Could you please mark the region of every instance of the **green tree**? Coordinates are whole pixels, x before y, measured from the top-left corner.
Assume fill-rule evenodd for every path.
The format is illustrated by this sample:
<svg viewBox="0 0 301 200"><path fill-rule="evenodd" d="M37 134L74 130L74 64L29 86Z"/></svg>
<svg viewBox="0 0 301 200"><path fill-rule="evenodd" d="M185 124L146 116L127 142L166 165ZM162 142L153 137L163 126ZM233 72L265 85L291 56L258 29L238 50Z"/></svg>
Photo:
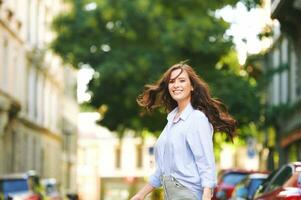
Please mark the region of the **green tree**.
<svg viewBox="0 0 301 200"><path fill-rule="evenodd" d="M238 0L207 1L201 0L154 0L150 1L144 0L100 0L96 1L82 0L69 1L72 10L57 17L53 24L54 29L58 34L52 45L52 49L62 57L64 61L78 67L84 64L90 65L96 72L94 79L89 83L89 89L93 95L91 105L103 112L104 117L101 123L105 126L122 134L124 130L128 128L140 131L146 128L155 133L162 129L165 123L165 111L161 109L156 111L152 116L147 115L140 117L141 109L137 106L136 97L142 92L144 84L156 81L167 67L182 60L189 59L191 64L201 76L212 88L213 95L221 99L229 106L229 110L238 120L241 126L258 119L259 114L259 105L255 87L247 76L239 75L240 67L233 54L231 37L225 37L225 31L229 25L221 19L215 17L214 11L228 4L234 5ZM249 5L255 1L244 0Z"/></svg>

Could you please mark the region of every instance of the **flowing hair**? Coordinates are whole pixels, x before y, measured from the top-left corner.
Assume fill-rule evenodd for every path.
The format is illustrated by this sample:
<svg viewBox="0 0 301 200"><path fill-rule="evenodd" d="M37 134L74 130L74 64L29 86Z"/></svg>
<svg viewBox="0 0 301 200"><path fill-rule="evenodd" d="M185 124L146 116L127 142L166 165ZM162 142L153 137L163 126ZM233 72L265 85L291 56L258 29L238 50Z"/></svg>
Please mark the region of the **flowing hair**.
<svg viewBox="0 0 301 200"><path fill-rule="evenodd" d="M155 108L163 106L168 112L172 111L173 109L177 107L177 103L171 96L168 89L168 86L170 79L171 72L175 70L180 69L181 71L178 76L185 70L189 77L193 90L191 94L191 104L193 108L202 111L207 117L209 121L212 125L214 129L214 132L222 132L227 134L232 142L235 135L236 124L237 125L236 121L228 112L224 104L220 101L211 97L210 91L208 86L205 81L200 78L193 69L193 68L186 64L181 62L172 66L171 66L155 84L147 84L142 94L139 95L137 99L138 104L143 107L150 112Z"/></svg>

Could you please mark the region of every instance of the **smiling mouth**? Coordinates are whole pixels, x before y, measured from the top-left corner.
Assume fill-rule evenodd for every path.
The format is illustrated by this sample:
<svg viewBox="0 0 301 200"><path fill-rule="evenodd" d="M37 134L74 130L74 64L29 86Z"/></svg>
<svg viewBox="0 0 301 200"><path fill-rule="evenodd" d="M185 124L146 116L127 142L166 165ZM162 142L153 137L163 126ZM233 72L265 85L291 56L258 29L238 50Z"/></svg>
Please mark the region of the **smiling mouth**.
<svg viewBox="0 0 301 200"><path fill-rule="evenodd" d="M175 90L174 89L173 94L177 95L183 92L183 90Z"/></svg>

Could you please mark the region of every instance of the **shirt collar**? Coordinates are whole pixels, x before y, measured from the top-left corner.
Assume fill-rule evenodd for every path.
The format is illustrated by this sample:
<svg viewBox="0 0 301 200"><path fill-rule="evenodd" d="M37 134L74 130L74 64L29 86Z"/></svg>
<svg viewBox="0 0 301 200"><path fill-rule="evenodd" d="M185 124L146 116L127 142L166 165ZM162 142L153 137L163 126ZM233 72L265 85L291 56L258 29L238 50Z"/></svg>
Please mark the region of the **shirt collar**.
<svg viewBox="0 0 301 200"><path fill-rule="evenodd" d="M181 114L179 118L185 121L188 117L190 114L194 109L191 104L190 102L184 109ZM168 121L173 120L173 119L175 116L178 110L178 107L177 107L171 111L168 115L167 117Z"/></svg>

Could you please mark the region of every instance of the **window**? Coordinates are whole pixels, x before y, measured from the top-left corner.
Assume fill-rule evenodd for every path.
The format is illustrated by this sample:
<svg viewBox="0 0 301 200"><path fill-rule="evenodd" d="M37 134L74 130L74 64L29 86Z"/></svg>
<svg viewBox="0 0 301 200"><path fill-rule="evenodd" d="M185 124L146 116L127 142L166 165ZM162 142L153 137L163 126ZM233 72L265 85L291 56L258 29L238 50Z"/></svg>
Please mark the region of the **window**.
<svg viewBox="0 0 301 200"><path fill-rule="evenodd" d="M35 104L36 104L34 96L35 96L35 77L36 73L34 68L31 63L28 63L28 66L30 67L27 68L28 72L27 71L28 76L27 81L28 86L27 89L28 89L27 94L27 104L28 116L32 119L34 119L34 112Z"/></svg>
<svg viewBox="0 0 301 200"><path fill-rule="evenodd" d="M19 66L19 58L20 56L18 51L18 47L16 46L12 47L12 49L13 51L11 56L12 58L11 63L8 75L8 85L9 91L15 91L11 94L16 98L21 98L20 95L21 92L19 90L20 86L18 85L20 82L20 78L21 74L17 72L19 72L20 71Z"/></svg>
<svg viewBox="0 0 301 200"><path fill-rule="evenodd" d="M276 170L272 171L269 175L261 184L256 191L254 197L255 198L262 195L265 191L267 187L268 187L270 182L273 178L274 176L278 171L279 170Z"/></svg>
<svg viewBox="0 0 301 200"><path fill-rule="evenodd" d="M38 84L39 78L39 74L38 70L34 70L35 72L34 82L33 89L34 95L33 99L34 97L34 101L35 103L33 104L34 112L34 119L37 120L38 116L38 91L39 93L38 89L39 83ZM35 65L34 67L36 67Z"/></svg>
<svg viewBox="0 0 301 200"><path fill-rule="evenodd" d="M26 37L27 41L30 42L31 40L31 28L32 24L31 17L31 12L32 0L28 0L27 5L27 18L26 22L27 20L27 25L26 30L27 28Z"/></svg>
<svg viewBox="0 0 301 200"><path fill-rule="evenodd" d="M296 75L295 79L296 83L296 95L298 98L298 100L301 96L301 60L299 59L298 58L300 58L301 54L301 52L296 52L297 56L297 62L296 71Z"/></svg>
<svg viewBox="0 0 301 200"><path fill-rule="evenodd" d="M136 166L137 168L141 168L142 167L143 159L143 149L142 144L140 144L136 146L136 150L137 154L135 155L137 155L136 162Z"/></svg>
<svg viewBox="0 0 301 200"><path fill-rule="evenodd" d="M266 190L266 191L270 191L274 189L283 185L292 175L293 171L291 167L290 166L286 166L281 169L280 170L275 176L270 183Z"/></svg>
<svg viewBox="0 0 301 200"><path fill-rule="evenodd" d="M225 174L225 176L223 178L223 183L231 185L235 185L241 181L241 180L247 176L247 174L243 173L227 173L229 174Z"/></svg>
<svg viewBox="0 0 301 200"><path fill-rule="evenodd" d="M43 178L44 177L45 169L46 165L45 167L45 151L44 147L41 148L40 159L40 174Z"/></svg>
<svg viewBox="0 0 301 200"><path fill-rule="evenodd" d="M280 81L281 81L279 72L273 74L272 85L273 83L273 97L272 101L275 106L279 105L281 96L280 91L281 93ZM274 51L273 54L273 68L274 70L278 70L280 66L280 51L279 46L277 46Z"/></svg>
<svg viewBox="0 0 301 200"><path fill-rule="evenodd" d="M281 76L280 85L281 83L280 94L281 103L287 103L288 101L288 84L289 80L288 65L288 50L289 48L288 43L288 39L284 37L281 43L280 56L280 65L283 69L283 70L280 75Z"/></svg>
<svg viewBox="0 0 301 200"><path fill-rule="evenodd" d="M258 178L250 180L250 184L249 182L248 186L249 196L248 194L249 198L249 199L253 199L253 195L254 195L258 187L262 184L265 179L260 178L256 179Z"/></svg>
<svg viewBox="0 0 301 200"><path fill-rule="evenodd" d="M39 21L41 16L40 15L41 12L39 12L40 5L40 1L36 1L36 4L34 10L35 8L34 15L34 19L35 23L34 21L35 25L34 23L34 28L33 32L34 30L35 39L34 44L37 45L38 45L39 37L39 24L40 26Z"/></svg>
<svg viewBox="0 0 301 200"><path fill-rule="evenodd" d="M298 158L297 157L298 150L297 150L298 148L296 143L294 143L289 146L288 157L289 162L293 162L297 161Z"/></svg>
<svg viewBox="0 0 301 200"><path fill-rule="evenodd" d="M44 121L44 104L45 88L45 78L43 74L41 73L39 73L37 79L37 119L39 123L43 123Z"/></svg>
<svg viewBox="0 0 301 200"><path fill-rule="evenodd" d="M3 60L1 64L2 64L1 81L2 79L1 84L1 88L5 89L3 90L7 89L8 75L8 68L9 70L8 62L9 54L9 50L8 46L9 48L8 40L6 39L4 39L3 44L3 54L2 56Z"/></svg>
<svg viewBox="0 0 301 200"><path fill-rule="evenodd" d="M121 166L121 149L119 145L117 147L116 145L115 152L115 168L119 169Z"/></svg>
<svg viewBox="0 0 301 200"><path fill-rule="evenodd" d="M148 152L149 150L149 155L154 155L154 147L149 147Z"/></svg>
<svg viewBox="0 0 301 200"><path fill-rule="evenodd" d="M296 145L297 147L297 160L301 160L301 140L299 140Z"/></svg>

